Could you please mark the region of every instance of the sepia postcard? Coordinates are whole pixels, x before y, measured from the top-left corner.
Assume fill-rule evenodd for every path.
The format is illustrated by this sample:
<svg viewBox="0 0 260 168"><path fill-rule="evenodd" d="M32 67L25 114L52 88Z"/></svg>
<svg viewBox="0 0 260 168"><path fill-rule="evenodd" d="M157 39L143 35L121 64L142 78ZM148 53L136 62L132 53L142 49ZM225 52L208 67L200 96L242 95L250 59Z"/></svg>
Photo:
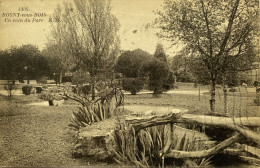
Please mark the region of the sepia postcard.
<svg viewBox="0 0 260 168"><path fill-rule="evenodd" d="M259 0L49 0L0 0L0 167L163 167L260 167L260 81Z"/></svg>

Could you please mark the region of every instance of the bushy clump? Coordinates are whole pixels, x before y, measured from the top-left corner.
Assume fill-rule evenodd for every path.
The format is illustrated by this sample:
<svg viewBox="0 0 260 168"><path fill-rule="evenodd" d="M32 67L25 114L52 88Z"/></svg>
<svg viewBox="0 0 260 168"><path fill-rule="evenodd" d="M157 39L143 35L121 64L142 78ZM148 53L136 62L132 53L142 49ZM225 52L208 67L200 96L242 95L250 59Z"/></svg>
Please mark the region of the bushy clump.
<svg viewBox="0 0 260 168"><path fill-rule="evenodd" d="M31 91L33 87L30 85L26 85L22 87L22 90L23 94L28 95L30 95Z"/></svg>
<svg viewBox="0 0 260 168"><path fill-rule="evenodd" d="M40 98L46 101L53 100L62 100L63 98L62 94L57 92L56 94L54 91L50 90L45 90L47 91L43 91L39 96Z"/></svg>
<svg viewBox="0 0 260 168"><path fill-rule="evenodd" d="M123 85L123 89L127 91L131 92L132 95L134 95L142 89L144 85L145 81L145 79L143 78L127 78L122 81Z"/></svg>
<svg viewBox="0 0 260 168"><path fill-rule="evenodd" d="M90 77L89 74L82 72L78 72L74 73L72 80L72 84L77 85L81 84L85 84L89 82L90 81Z"/></svg>
<svg viewBox="0 0 260 168"><path fill-rule="evenodd" d="M91 93L91 85L82 85L84 86L80 86L74 87L72 88L72 92L75 94L82 95L80 94L87 95Z"/></svg>
<svg viewBox="0 0 260 168"><path fill-rule="evenodd" d="M43 91L39 96L40 98L46 101L53 100L54 98L54 94L49 91Z"/></svg>
<svg viewBox="0 0 260 168"><path fill-rule="evenodd" d="M46 84L47 84L47 79L49 78L43 77L37 80L37 83Z"/></svg>
<svg viewBox="0 0 260 168"><path fill-rule="evenodd" d="M36 87L36 93L41 93L43 89L41 88L43 87Z"/></svg>

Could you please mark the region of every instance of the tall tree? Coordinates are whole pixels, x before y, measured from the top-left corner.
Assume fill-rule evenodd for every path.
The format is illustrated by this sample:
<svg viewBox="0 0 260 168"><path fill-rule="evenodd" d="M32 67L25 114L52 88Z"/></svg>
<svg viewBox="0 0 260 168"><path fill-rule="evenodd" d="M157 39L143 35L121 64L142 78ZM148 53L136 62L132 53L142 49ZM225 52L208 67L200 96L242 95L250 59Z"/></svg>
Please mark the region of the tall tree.
<svg viewBox="0 0 260 168"><path fill-rule="evenodd" d="M156 47L155 54L154 52L154 57L163 62L168 63L167 60L166 53L165 52L162 44L158 43Z"/></svg>
<svg viewBox="0 0 260 168"><path fill-rule="evenodd" d="M143 65L142 70L144 72L148 75L149 79L149 83L148 83L150 91L151 90L153 90L155 96L156 95L160 94L164 91L166 91L172 88L174 80L173 79L173 74L170 70L168 64L165 52L164 51L163 47L160 43L160 45L157 45L156 50L154 54L154 56L150 61Z"/></svg>
<svg viewBox="0 0 260 168"><path fill-rule="evenodd" d="M75 67L75 64L71 56L66 53L66 50L61 48L61 46L49 43L42 51L42 55L47 59L48 65L50 69L50 74L48 75L54 77L57 83L61 84L62 82L62 76L63 76L65 72L69 71Z"/></svg>
<svg viewBox="0 0 260 168"><path fill-rule="evenodd" d="M52 27L52 38L50 39L50 43L53 43L63 50L67 56L72 56L74 63L81 69L85 71L89 72L91 78L92 90L92 99L95 99L95 84L98 76L102 74L111 70L115 62L119 49L119 39L117 33L119 29L119 25L118 21L115 16L111 12L111 6L109 0L74 0L73 4L64 3L64 10L59 5L55 11L54 16L57 20L61 20L61 22L54 23Z"/></svg>
<svg viewBox="0 0 260 168"><path fill-rule="evenodd" d="M215 110L215 87L217 78L221 75L225 74L230 71L239 69L233 69L234 60L242 60L247 58L250 54L250 48L248 44L255 44L251 42L256 40L258 27L259 11L259 1L255 0L221 0L217 1L207 0L166 0L164 3L164 11L158 11L159 16L157 20L162 32L159 37L170 39L173 41L180 40L188 47L192 49L197 56L201 58L206 66L209 73L209 77L211 86L210 92L211 96L210 103L210 108L213 113ZM245 70L245 67L241 66L240 65L239 70Z"/></svg>

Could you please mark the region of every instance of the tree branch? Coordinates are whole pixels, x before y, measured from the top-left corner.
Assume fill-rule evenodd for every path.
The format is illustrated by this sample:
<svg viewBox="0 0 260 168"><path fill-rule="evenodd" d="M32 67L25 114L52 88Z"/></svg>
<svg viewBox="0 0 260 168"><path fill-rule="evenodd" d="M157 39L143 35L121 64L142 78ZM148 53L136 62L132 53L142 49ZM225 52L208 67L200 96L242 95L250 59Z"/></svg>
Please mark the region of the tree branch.
<svg viewBox="0 0 260 168"><path fill-rule="evenodd" d="M231 34L231 31L233 23L237 10L237 9L239 5L240 0L236 0L235 4L233 8L230 16L229 19L228 28L227 26L226 32L224 38L220 47L220 50L218 54L216 55L218 56L222 55L222 54L224 51L227 44L229 38Z"/></svg>
<svg viewBox="0 0 260 168"><path fill-rule="evenodd" d="M214 147L207 150L197 151L185 151L171 150L169 153L165 154L165 157L176 158L202 158L210 156L215 154L219 152L225 148L231 145L235 142L239 140L241 138L240 134L237 134L233 136L220 143Z"/></svg>
<svg viewBox="0 0 260 168"><path fill-rule="evenodd" d="M203 14L205 21L207 29L207 36L209 40L210 45L209 43L210 54L209 52L210 57L212 57L213 53L213 48L212 44L213 46L212 41L211 32L209 26L209 22L208 18L207 11L205 11L205 6L203 0L200 0L202 7Z"/></svg>

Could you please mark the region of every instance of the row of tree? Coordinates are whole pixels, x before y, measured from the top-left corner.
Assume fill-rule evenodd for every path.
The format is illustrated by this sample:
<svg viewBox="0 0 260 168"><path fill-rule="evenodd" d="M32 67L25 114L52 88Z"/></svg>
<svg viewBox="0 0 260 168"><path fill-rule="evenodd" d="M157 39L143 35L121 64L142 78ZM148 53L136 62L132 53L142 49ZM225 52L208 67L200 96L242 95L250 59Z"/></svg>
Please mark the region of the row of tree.
<svg viewBox="0 0 260 168"><path fill-rule="evenodd" d="M202 80L209 81L211 88L211 98L210 103L211 111L215 112L215 87L218 81L222 83L224 90L230 75L240 71L256 68L252 67L252 63L259 57L256 50L258 44L259 16L259 1L255 0L231 0L227 1L197 0L165 0L163 11L157 11L158 18L156 22L160 30L159 37L172 41L172 43L181 42L185 47L180 56L175 57L176 59L185 56L184 62L189 62L189 68L194 74L196 80ZM118 35L119 25L118 21L111 11L111 7L110 0L74 0L73 3L65 3L55 9L54 15L54 19L61 22L52 22L51 32L46 49L41 53L50 59L53 65L51 70L61 74L69 70L74 71L88 72L90 76L90 82L92 86L92 99L95 99L95 86L98 81L111 76L114 69L122 73L128 78L134 78L148 76L149 81L148 84L150 89L154 90L154 93L160 93L165 90L171 88L173 74L170 70L162 45L157 46L155 54L152 56L139 50L123 52L119 58L116 67L114 67L116 59L119 54L119 39ZM123 59L128 59L133 61L126 61ZM31 64L31 68L36 64ZM4 72L12 72L8 70ZM124 71L122 67L126 68Z"/></svg>
<svg viewBox="0 0 260 168"><path fill-rule="evenodd" d="M7 50L0 51L0 79L11 80L17 80L22 81L28 79L35 79L37 80L44 76L46 76L50 75L50 69L49 67L47 58L43 56L41 52L36 46L30 45L23 45L19 47L12 47L9 49L5 49Z"/></svg>

